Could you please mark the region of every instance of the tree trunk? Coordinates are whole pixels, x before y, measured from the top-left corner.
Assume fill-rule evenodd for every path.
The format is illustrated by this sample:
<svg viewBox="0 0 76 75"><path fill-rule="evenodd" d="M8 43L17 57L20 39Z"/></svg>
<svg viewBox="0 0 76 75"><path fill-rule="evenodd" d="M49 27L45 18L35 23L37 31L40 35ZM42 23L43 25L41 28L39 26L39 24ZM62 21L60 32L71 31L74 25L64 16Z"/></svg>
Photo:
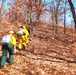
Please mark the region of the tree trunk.
<svg viewBox="0 0 76 75"><path fill-rule="evenodd" d="M0 7L0 22L1 20L2 12L4 1L5 0L2 0L2 3Z"/></svg>
<svg viewBox="0 0 76 75"><path fill-rule="evenodd" d="M76 20L75 9L73 4L71 0L68 0L71 10L74 21L75 27L75 31L76 29Z"/></svg>
<svg viewBox="0 0 76 75"><path fill-rule="evenodd" d="M66 30L65 29L66 29L66 25L65 20L66 22L65 11L65 7L64 9L64 34L66 34Z"/></svg>
<svg viewBox="0 0 76 75"><path fill-rule="evenodd" d="M38 21L40 17L40 14L37 13L36 18Z"/></svg>
<svg viewBox="0 0 76 75"><path fill-rule="evenodd" d="M66 2L63 3L65 3L64 12L64 34L66 34Z"/></svg>

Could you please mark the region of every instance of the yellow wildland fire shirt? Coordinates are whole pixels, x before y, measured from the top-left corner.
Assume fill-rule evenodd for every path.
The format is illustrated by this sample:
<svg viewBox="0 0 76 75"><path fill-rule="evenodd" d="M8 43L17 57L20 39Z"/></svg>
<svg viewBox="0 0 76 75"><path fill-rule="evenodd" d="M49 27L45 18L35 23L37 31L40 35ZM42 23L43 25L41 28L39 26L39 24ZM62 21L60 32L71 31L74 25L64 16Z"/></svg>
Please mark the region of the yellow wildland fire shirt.
<svg viewBox="0 0 76 75"><path fill-rule="evenodd" d="M22 28L23 32L26 36L29 36L29 33L27 29L26 28Z"/></svg>
<svg viewBox="0 0 76 75"><path fill-rule="evenodd" d="M10 44L11 42L13 46L16 46L16 39L12 34L8 34L10 35Z"/></svg>

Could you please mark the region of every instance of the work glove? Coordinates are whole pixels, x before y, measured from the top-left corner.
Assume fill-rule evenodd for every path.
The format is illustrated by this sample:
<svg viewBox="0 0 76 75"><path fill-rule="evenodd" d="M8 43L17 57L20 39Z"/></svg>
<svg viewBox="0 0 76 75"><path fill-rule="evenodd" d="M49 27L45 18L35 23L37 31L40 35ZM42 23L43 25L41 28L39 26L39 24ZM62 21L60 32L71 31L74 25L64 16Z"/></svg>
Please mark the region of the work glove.
<svg viewBox="0 0 76 75"><path fill-rule="evenodd" d="M16 46L14 46L14 53L16 53Z"/></svg>

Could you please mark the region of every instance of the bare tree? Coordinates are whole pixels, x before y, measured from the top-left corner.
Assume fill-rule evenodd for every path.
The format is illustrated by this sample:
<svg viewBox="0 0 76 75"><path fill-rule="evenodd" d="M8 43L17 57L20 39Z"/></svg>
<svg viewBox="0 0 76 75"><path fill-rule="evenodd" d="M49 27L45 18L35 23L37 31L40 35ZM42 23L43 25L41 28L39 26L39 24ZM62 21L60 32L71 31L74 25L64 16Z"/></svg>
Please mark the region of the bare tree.
<svg viewBox="0 0 76 75"><path fill-rule="evenodd" d="M75 31L76 29L76 18L74 5L73 6L72 0L68 0L70 7L72 14L74 21L75 27Z"/></svg>
<svg viewBox="0 0 76 75"><path fill-rule="evenodd" d="M2 0L2 2L0 8L0 20L1 22L2 12L2 11L5 0Z"/></svg>
<svg viewBox="0 0 76 75"><path fill-rule="evenodd" d="M50 9L51 7L50 11L52 16L53 26L53 32L54 34L58 32L58 24L59 12L59 8L61 0L51 0L51 2Z"/></svg>
<svg viewBox="0 0 76 75"><path fill-rule="evenodd" d="M64 34L66 34L66 1L64 0Z"/></svg>

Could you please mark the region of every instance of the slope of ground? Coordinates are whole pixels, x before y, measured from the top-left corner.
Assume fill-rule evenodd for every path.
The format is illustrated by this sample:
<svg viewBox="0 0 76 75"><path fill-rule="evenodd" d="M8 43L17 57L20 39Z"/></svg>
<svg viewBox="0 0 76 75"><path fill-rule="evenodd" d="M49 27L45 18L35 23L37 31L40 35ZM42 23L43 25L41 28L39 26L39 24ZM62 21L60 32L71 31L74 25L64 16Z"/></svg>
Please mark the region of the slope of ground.
<svg viewBox="0 0 76 75"><path fill-rule="evenodd" d="M34 27L34 32L33 36L34 36L32 41L30 41L29 45L26 46L26 50L23 50L14 55L14 63L11 67L8 63L6 63L4 68L0 70L0 75L76 75L76 48L75 37L72 36L67 34L65 35L62 33L63 28L62 27L58 28L61 30L58 30L62 32L61 33L58 33L58 35L53 36L53 31L51 29L50 25L45 25L45 24L43 25L39 25ZM66 32L70 32L70 28L69 30ZM1 55L1 50L0 52L0 57Z"/></svg>

